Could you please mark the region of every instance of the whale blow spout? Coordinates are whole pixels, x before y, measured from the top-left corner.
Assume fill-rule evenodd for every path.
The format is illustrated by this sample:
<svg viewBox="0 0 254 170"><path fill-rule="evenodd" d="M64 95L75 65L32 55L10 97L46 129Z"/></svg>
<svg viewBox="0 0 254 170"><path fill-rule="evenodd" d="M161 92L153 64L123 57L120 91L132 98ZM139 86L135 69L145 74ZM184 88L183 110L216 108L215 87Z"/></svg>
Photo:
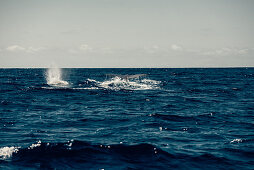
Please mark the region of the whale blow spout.
<svg viewBox="0 0 254 170"><path fill-rule="evenodd" d="M53 68L48 68L47 71L46 76L47 84L51 86L55 86L64 87L69 85L70 84L66 81L62 80L62 71L61 69L56 67L51 67Z"/></svg>

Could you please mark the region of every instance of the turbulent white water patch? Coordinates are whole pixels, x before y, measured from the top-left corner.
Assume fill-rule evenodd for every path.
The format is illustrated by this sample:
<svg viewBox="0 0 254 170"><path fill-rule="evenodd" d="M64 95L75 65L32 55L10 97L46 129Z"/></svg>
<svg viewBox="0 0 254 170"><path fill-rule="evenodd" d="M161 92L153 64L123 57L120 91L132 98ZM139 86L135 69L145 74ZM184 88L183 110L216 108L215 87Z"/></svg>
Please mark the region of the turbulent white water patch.
<svg viewBox="0 0 254 170"><path fill-rule="evenodd" d="M159 81L148 79L144 79L140 81L143 83L150 84L157 85L161 83L161 81Z"/></svg>
<svg viewBox="0 0 254 170"><path fill-rule="evenodd" d="M54 67L52 68L48 68L47 71L46 76L47 84L51 86L61 87L65 87L69 85L70 84L66 81L62 80L62 70L60 68Z"/></svg>
<svg viewBox="0 0 254 170"><path fill-rule="evenodd" d="M120 90L149 90L158 89L161 82L159 81L148 79L141 79L140 77L128 78L124 78L120 76L116 76L109 79L107 79L103 81L99 81L92 79L87 79L88 84L92 84L88 87L82 87L82 84L79 84L78 87L70 87L68 82L63 80L62 79L62 73L61 69L57 68L49 68L46 74L47 84L52 87L43 87L41 88L48 89L59 89L59 88L63 89L84 90L95 90L99 89Z"/></svg>
<svg viewBox="0 0 254 170"><path fill-rule="evenodd" d="M27 148L29 149L35 149L33 148L41 146L41 141L39 141L35 144L32 144L32 145Z"/></svg>
<svg viewBox="0 0 254 170"><path fill-rule="evenodd" d="M6 159L11 157L13 153L17 153L18 151L18 147L12 147L14 146L10 147L4 147L0 148L0 158L2 159Z"/></svg>
<svg viewBox="0 0 254 170"><path fill-rule="evenodd" d="M231 143L241 143L242 141L242 139L233 139L233 140L229 142Z"/></svg>
<svg viewBox="0 0 254 170"><path fill-rule="evenodd" d="M74 90L96 90L100 88L97 87L80 87L76 88L71 88Z"/></svg>
<svg viewBox="0 0 254 170"><path fill-rule="evenodd" d="M102 82L91 79L86 79L89 81L95 83L98 87L106 89L115 90L141 90L158 89L159 87L160 81L158 81L146 79L141 80L137 79L133 79L131 80L127 79L123 79L117 76L108 80L102 81Z"/></svg>
<svg viewBox="0 0 254 170"><path fill-rule="evenodd" d="M16 147L12 146L10 147L4 147L0 148L0 159L5 159L12 158L10 157L14 154L12 153L16 153L18 152L20 147ZM32 144L32 145L27 148L29 149L35 149L33 148L41 146L41 141L36 142L38 143Z"/></svg>

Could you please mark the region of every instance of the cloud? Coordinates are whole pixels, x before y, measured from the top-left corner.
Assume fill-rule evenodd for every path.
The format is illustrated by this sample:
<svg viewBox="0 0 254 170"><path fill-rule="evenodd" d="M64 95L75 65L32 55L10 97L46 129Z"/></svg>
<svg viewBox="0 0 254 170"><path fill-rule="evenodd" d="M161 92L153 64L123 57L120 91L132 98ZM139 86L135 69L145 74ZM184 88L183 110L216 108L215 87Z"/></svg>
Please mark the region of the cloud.
<svg viewBox="0 0 254 170"><path fill-rule="evenodd" d="M68 52L71 54L81 54L83 52L92 52L94 49L90 46L87 44L81 44L81 45L75 48L72 48L68 49Z"/></svg>
<svg viewBox="0 0 254 170"><path fill-rule="evenodd" d="M159 49L160 51L160 47L157 45L153 45L148 47L146 46L145 45L144 50L149 53L154 53L158 51Z"/></svg>
<svg viewBox="0 0 254 170"><path fill-rule="evenodd" d="M242 54L247 54L249 51L249 49L242 49L237 51L239 52L237 53Z"/></svg>
<svg viewBox="0 0 254 170"><path fill-rule="evenodd" d="M173 44L172 46L171 44L171 49L176 51L180 51L184 49L180 46L175 44Z"/></svg>
<svg viewBox="0 0 254 170"><path fill-rule="evenodd" d="M32 47L28 47L26 50L26 52L30 53L34 53L45 49L44 47L36 47L38 48Z"/></svg>
<svg viewBox="0 0 254 170"><path fill-rule="evenodd" d="M247 49L227 48L219 48L221 49L210 50L212 51L207 51L202 53L203 55L212 56L222 56L237 55L242 55L249 54L247 53L251 50Z"/></svg>
<svg viewBox="0 0 254 170"><path fill-rule="evenodd" d="M83 51L89 52L93 50L93 48L86 44L81 44L79 48L82 52Z"/></svg>
<svg viewBox="0 0 254 170"><path fill-rule="evenodd" d="M36 47L38 48L34 47L30 46L31 47L24 47L17 45L12 45L10 46L9 46L5 49L8 51L13 52L17 51L21 51L29 53L33 53L37 52L41 50L43 50L46 48L42 47Z"/></svg>
<svg viewBox="0 0 254 170"><path fill-rule="evenodd" d="M18 45L11 45L13 46L9 46L5 49L8 51L24 51L25 49L25 48Z"/></svg>

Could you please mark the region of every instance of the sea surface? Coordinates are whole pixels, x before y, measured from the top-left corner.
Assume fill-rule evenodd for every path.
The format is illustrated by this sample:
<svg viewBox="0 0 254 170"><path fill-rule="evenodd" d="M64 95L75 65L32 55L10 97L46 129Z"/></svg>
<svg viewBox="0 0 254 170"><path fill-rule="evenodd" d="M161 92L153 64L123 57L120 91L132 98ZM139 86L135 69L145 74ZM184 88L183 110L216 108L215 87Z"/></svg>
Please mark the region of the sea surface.
<svg viewBox="0 0 254 170"><path fill-rule="evenodd" d="M157 69L67 69L51 68L49 69L0 69L0 169L153 169L254 169L254 68L243 68Z"/></svg>

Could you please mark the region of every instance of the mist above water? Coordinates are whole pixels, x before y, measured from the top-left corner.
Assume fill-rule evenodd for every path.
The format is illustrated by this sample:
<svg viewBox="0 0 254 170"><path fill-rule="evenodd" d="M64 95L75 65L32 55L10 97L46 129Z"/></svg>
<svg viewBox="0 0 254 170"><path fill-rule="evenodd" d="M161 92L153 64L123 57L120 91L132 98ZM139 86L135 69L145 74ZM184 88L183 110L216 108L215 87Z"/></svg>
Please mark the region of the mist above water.
<svg viewBox="0 0 254 170"><path fill-rule="evenodd" d="M61 87L69 85L70 84L66 81L62 80L62 69L57 67L50 67L52 68L48 68L46 74L46 76L47 84L51 86L57 86Z"/></svg>

